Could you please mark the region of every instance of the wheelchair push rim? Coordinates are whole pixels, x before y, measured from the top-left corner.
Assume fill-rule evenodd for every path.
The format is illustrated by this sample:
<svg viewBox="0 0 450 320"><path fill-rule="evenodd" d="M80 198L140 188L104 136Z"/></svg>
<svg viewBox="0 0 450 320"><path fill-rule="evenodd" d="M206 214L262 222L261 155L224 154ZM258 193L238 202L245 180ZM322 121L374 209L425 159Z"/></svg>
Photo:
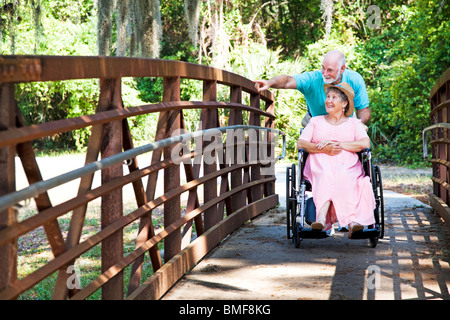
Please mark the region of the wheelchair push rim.
<svg viewBox="0 0 450 320"><path fill-rule="evenodd" d="M295 214L297 204L296 201L295 188L296 190L296 181L295 177L296 175L295 168L295 164L292 164L292 166L286 168L286 213L287 235L287 239L291 239L293 235Z"/></svg>
<svg viewBox="0 0 450 320"><path fill-rule="evenodd" d="M384 238L385 226L384 202L383 191L382 183L382 179L380 170L378 166L374 166L374 170L376 186L376 195L378 202L378 207L376 208L378 217L378 223L380 228L379 237L378 235L379 240Z"/></svg>

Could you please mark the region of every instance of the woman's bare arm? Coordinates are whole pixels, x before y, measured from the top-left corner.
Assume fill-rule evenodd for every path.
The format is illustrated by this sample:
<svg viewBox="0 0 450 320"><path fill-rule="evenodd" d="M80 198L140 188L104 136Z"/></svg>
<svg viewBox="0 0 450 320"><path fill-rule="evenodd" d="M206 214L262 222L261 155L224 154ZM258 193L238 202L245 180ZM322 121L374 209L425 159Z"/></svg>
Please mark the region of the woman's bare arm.
<svg viewBox="0 0 450 320"><path fill-rule="evenodd" d="M308 141L302 139L298 139L297 144L297 149L303 148L301 149L303 149L309 153L325 153L329 155L336 155L340 153L343 149L339 142L333 142L331 141L323 147L321 148L318 147L319 144L312 143Z"/></svg>
<svg viewBox="0 0 450 320"><path fill-rule="evenodd" d="M359 152L366 148L370 148L370 139L368 138L362 138L356 141L340 142L340 144L343 149L344 150L352 152Z"/></svg>

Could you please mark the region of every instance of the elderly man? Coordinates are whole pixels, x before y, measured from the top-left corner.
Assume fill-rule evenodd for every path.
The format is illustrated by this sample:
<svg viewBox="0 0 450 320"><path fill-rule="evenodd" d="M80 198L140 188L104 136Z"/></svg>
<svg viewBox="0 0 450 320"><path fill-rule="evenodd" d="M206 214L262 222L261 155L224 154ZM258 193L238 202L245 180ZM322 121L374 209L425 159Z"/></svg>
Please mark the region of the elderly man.
<svg viewBox="0 0 450 320"><path fill-rule="evenodd" d="M305 127L311 117L327 114L325 107L325 97L324 84L330 84L337 85L343 82L349 83L355 93L354 104L356 112L356 116L365 124L369 122L371 115L369 107L369 101L365 84L363 79L359 73L346 68L345 63L345 57L343 53L337 50L333 50L328 52L324 57L322 65L322 70L317 70L292 76L286 75L280 75L268 80L254 80L256 89L260 92L269 88L282 89L298 89L305 97L308 109L308 113L302 123Z"/></svg>

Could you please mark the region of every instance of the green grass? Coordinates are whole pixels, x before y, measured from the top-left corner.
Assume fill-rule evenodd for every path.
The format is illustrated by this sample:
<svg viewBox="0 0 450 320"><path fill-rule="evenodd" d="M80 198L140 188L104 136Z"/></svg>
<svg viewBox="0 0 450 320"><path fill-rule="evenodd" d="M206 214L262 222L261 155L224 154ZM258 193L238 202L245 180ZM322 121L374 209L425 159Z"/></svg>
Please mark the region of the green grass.
<svg viewBox="0 0 450 320"><path fill-rule="evenodd" d="M18 239L18 278L20 279L28 275L42 267L54 258L46 236L43 227L40 227L24 235ZM101 273L101 244L98 244L83 254L76 260L75 269L78 276L81 287L83 288L96 279ZM18 300L51 300L57 276L57 272L51 275L20 295ZM82 232L82 241L100 231L100 205L89 205L86 215L85 223ZM124 257L135 249L135 241L139 227L139 219L123 229L124 251ZM142 275L142 282L153 274L153 270L150 259L148 254L144 254L144 259ZM70 221L70 214L67 214L57 219L64 237L67 235ZM19 221L26 219L36 213L35 210L29 209L20 211L19 217ZM131 265L124 269L124 289L127 290L131 271ZM155 209L153 223L156 228L162 224L162 218L160 213ZM88 298L90 300L101 300L101 289L99 289ZM127 214L136 209L131 205L126 205L124 212ZM159 249L162 249L164 243L159 243Z"/></svg>
<svg viewBox="0 0 450 320"><path fill-rule="evenodd" d="M431 168L409 168L390 165L380 165L380 167L382 178L382 185L385 190L391 190L405 194L416 195L425 195L432 192L432 182L431 180L432 172Z"/></svg>

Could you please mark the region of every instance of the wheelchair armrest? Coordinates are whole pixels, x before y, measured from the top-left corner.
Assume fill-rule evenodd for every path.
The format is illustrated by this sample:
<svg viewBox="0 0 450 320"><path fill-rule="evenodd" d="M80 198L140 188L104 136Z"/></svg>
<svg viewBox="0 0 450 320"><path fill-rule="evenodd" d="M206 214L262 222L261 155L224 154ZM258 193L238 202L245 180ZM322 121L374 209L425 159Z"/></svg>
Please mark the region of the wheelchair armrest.
<svg viewBox="0 0 450 320"><path fill-rule="evenodd" d="M369 148L365 148L359 153L360 155L360 160L362 164L364 169L365 175L371 177L372 180L372 164L371 159L372 161L371 149Z"/></svg>
<svg viewBox="0 0 450 320"><path fill-rule="evenodd" d="M371 159L371 150L370 148L366 148L359 152L359 154L361 162L364 160L362 159Z"/></svg>
<svg viewBox="0 0 450 320"><path fill-rule="evenodd" d="M299 148L298 151L298 159L303 159L301 160L306 161L306 159L309 154L305 149L301 148Z"/></svg>

